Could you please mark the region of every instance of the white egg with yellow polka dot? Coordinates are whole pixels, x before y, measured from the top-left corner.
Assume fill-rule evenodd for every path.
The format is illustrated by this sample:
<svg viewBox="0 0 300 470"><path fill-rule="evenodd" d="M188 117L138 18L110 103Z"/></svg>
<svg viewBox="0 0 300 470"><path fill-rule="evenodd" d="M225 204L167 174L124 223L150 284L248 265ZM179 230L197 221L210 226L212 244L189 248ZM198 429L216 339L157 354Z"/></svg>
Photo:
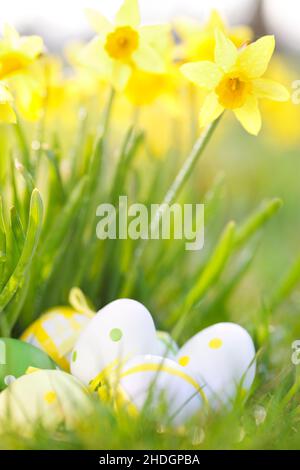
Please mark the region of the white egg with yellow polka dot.
<svg viewBox="0 0 300 470"><path fill-rule="evenodd" d="M94 315L89 312L85 313L80 313L69 307L57 307L49 310L40 317L25 330L21 337L22 340L35 346L47 353L58 365L62 369L66 371L70 371L70 362L72 350L80 334Z"/></svg>
<svg viewBox="0 0 300 470"><path fill-rule="evenodd" d="M151 315L144 305L134 300L128 299L118 299L107 305L98 312L90 322L80 336L74 348L71 363L71 371L73 375L80 379L83 383L87 385L100 374L109 376L118 364L129 359L134 355L150 353L154 353L156 346L156 333L154 323Z"/></svg>
<svg viewBox="0 0 300 470"><path fill-rule="evenodd" d="M225 405L230 405L234 400L238 392L244 394L248 392L254 380L256 368L255 359L255 348L252 339L246 330L237 324L231 323L220 323L209 327L201 331L189 340L179 351L177 355L177 360L186 370L194 375L197 379L199 384L204 387L205 393L211 405L216 408Z"/></svg>
<svg viewBox="0 0 300 470"><path fill-rule="evenodd" d="M0 420L2 429L31 434L39 425L48 430L56 430L60 429L73 430L82 419L86 419L92 412L91 396L85 387L74 377L62 371L34 369L30 372L13 381L9 385L0 395Z"/></svg>
<svg viewBox="0 0 300 470"><path fill-rule="evenodd" d="M169 333L164 331L157 331L157 338L156 345L157 345L155 353L156 355L173 359L175 358L179 348L178 346Z"/></svg>
<svg viewBox="0 0 300 470"><path fill-rule="evenodd" d="M138 413L142 410L149 412L158 413L157 418L162 419L165 424L181 425L206 407L207 402L204 394L195 378L176 362L170 359L151 355L135 356L123 366L118 380L117 397L119 405L131 413Z"/></svg>

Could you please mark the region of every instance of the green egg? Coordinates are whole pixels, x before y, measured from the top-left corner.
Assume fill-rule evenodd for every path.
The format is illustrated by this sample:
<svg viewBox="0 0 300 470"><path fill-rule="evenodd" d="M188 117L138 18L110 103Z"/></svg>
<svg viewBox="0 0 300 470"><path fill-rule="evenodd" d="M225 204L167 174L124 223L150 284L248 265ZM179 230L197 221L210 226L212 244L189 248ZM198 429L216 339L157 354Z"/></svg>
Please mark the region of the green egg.
<svg viewBox="0 0 300 470"><path fill-rule="evenodd" d="M42 369L56 369L57 367L53 360L49 358L49 356L39 349L32 345L16 339L6 338L0 338L0 391L4 389L13 381L17 378L25 374L27 369L31 367Z"/></svg>

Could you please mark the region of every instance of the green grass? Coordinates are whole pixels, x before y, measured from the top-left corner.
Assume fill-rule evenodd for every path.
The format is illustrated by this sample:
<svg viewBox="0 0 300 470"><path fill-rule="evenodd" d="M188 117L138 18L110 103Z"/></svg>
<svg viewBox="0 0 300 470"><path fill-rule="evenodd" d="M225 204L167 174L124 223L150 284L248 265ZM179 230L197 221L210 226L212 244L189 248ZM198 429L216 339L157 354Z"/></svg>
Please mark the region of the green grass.
<svg viewBox="0 0 300 470"><path fill-rule="evenodd" d="M144 415L134 419L96 401L94 416L73 434L60 432L52 436L39 430L36 438L27 440L14 435L5 435L0 444L1 448L116 449L120 448L177 449L250 449L299 448L300 419L298 370L291 362L291 343L300 337L299 307L300 251L298 245L300 222L297 204L298 192L299 158L295 148L284 153L263 139L251 139L238 128L224 133L228 125L226 119L222 120L211 142L202 154L203 141L195 147L188 160L185 150L174 146L163 160L154 158L147 149L147 136L141 128L129 126L116 142L110 130L110 108L101 117L105 133L97 136L95 122L86 115L76 130L76 138L69 137L66 145L63 135L49 132L44 138L48 144L33 151L30 143L36 131L20 122L15 129L3 129L2 157L0 163L1 200L0 219L0 335L16 337L47 308L68 302L70 288L79 286L96 309L125 294L144 303L153 314L157 328L170 331L180 344L204 327L219 321L235 321L246 327L253 336L258 354L258 372L251 396L246 403L236 403L233 410L198 416L183 429L169 429L159 425L160 417L151 420ZM128 240L101 241L96 238L96 207L102 202L116 203L119 195L128 195L129 201L146 203L177 202L205 202L205 249L196 255L184 250L184 241L162 240L145 243Z"/></svg>

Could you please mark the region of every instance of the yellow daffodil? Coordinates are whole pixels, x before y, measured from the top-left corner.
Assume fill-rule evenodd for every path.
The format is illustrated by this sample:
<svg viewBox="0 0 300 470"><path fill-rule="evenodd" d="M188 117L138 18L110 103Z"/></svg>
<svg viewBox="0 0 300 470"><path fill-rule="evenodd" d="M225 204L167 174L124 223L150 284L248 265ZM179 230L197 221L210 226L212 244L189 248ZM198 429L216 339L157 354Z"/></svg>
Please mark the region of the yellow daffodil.
<svg viewBox="0 0 300 470"><path fill-rule="evenodd" d="M178 97L177 88L179 73L172 60L172 50L171 45L166 42L164 49L160 43L159 47L165 64L165 73L156 73L147 71L134 67L129 80L125 89L125 93L127 97L134 105L139 106L152 105L158 98L162 98L171 104L175 102Z"/></svg>
<svg viewBox="0 0 300 470"><path fill-rule="evenodd" d="M220 30L239 48L251 41L252 37L252 30L247 26L239 26L229 27L217 11L213 10L210 15L208 22L203 26L197 22L193 22L189 20L180 20L175 23L175 31L179 34L180 46L178 55L185 62L205 60L214 61L215 39L215 29L218 28Z"/></svg>
<svg viewBox="0 0 300 470"><path fill-rule="evenodd" d="M43 42L41 38L37 36L28 36L22 37L11 25L4 25L3 37L0 41L0 80L6 79L21 73L26 72L30 64L31 64L39 57L43 50Z"/></svg>
<svg viewBox="0 0 300 470"><path fill-rule="evenodd" d="M167 84L167 80L165 75L161 74L156 74L137 69L132 72L132 74L126 88L126 94L131 102L137 106L147 105L151 104L166 90Z"/></svg>
<svg viewBox="0 0 300 470"><path fill-rule="evenodd" d="M281 146L290 147L298 144L300 132L300 106L294 104L292 99L285 102L277 102L266 100L262 101L262 114L266 122L271 137L276 146L281 145ZM290 87L293 82L296 73L291 64L282 57L276 57L274 59L268 71L268 78L279 81L289 87Z"/></svg>
<svg viewBox="0 0 300 470"><path fill-rule="evenodd" d="M0 122L3 123L15 123L16 121L16 116L13 107L13 98L6 85L1 83L0 84Z"/></svg>
<svg viewBox="0 0 300 470"><path fill-rule="evenodd" d="M236 117L242 125L250 134L257 135L261 128L261 116L258 104L259 99L264 98L276 101L285 101L289 99L289 93L284 86L276 82L262 77L265 73L275 48L275 40L273 36L265 36L244 48L238 49L230 39L226 37L222 31L216 28L216 44L214 54L214 61L202 61L186 64L181 67L182 73L192 82L206 91L206 97L200 112L200 127L206 126L220 116L225 109L229 109L233 111Z"/></svg>
<svg viewBox="0 0 300 470"><path fill-rule="evenodd" d="M43 40L37 36L20 36L18 32L10 25L4 25L3 37L0 41L0 80L4 80L8 82L11 88L14 92L16 96L16 104L19 111L26 119L33 120L39 119L42 99L42 94L37 81L31 68L43 51Z"/></svg>
<svg viewBox="0 0 300 470"><path fill-rule="evenodd" d="M96 31L98 35L83 49L81 56L81 62L95 71L101 77L111 83L114 88L118 90L123 90L128 82L134 67L148 72L157 73L164 73L164 63L157 50L153 45L156 39L165 28L158 26L140 26L140 16L138 2L137 0L125 0L116 16L114 25L112 24L98 12L89 10L87 12L88 18L92 26Z"/></svg>

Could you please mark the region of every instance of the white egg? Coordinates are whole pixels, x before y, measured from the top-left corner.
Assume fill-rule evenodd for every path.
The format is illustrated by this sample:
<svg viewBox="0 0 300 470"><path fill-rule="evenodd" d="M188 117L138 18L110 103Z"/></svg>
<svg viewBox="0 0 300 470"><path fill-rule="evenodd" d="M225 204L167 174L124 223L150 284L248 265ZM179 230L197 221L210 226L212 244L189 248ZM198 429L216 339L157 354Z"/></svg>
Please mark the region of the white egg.
<svg viewBox="0 0 300 470"><path fill-rule="evenodd" d="M151 353L155 353L156 341L156 333L154 323L150 313L142 304L134 300L128 299L120 299L112 302L100 310L90 322L80 336L73 350L71 365L71 371L73 375L80 379L83 383L88 384L96 377L100 374L109 374L119 364L135 355Z"/></svg>
<svg viewBox="0 0 300 470"><path fill-rule="evenodd" d="M149 406L149 410L145 408L147 413L150 411L157 412L161 411L160 419L165 423L176 425L180 425L196 414L200 409L205 407L206 402L206 398L199 385L193 376L187 373L185 369L170 359L151 355L135 356L124 365L120 373L117 390L119 401L125 409L128 405L128 411L138 413L145 407Z"/></svg>
<svg viewBox="0 0 300 470"><path fill-rule="evenodd" d="M40 425L47 430L51 430L64 429L71 430L75 428L77 424L86 419L92 411L92 407L91 398L86 388L74 377L62 371L52 370L43 370L39 369L15 379L0 395L0 415L1 427L25 434L30 434L36 427Z"/></svg>
<svg viewBox="0 0 300 470"><path fill-rule="evenodd" d="M179 351L177 355L177 360L185 369L196 377L199 383L203 388L210 403L213 407L219 407L223 405L230 405L236 396L238 389L246 393L250 388L254 380L256 368L255 359L255 348L252 339L246 330L237 324L231 323L220 323L209 327L201 331L189 340Z"/></svg>
<svg viewBox="0 0 300 470"><path fill-rule="evenodd" d="M157 335L156 348L155 354L158 356L166 357L172 359L174 359L179 349L178 345L176 343L168 332L162 331L157 331Z"/></svg>

